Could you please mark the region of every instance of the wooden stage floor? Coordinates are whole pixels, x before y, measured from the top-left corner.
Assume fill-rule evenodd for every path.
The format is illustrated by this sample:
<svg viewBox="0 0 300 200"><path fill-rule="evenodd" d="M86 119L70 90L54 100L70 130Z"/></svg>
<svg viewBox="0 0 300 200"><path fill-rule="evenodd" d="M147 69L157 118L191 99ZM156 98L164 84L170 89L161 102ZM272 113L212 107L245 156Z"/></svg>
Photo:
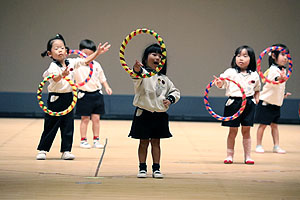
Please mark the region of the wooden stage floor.
<svg viewBox="0 0 300 200"><path fill-rule="evenodd" d="M173 138L162 140L161 144L162 152L161 170L166 177L160 180L149 177L145 179L136 178L138 167L137 151L138 141L127 137L132 121L121 121L101 120L101 134L102 143L107 137L108 141L106 151L97 177L94 177L103 149L79 149L80 136L79 131L80 120L75 120L75 128L73 148L72 152L77 158L72 161L60 160L60 132L58 133L51 150L47 155L47 160L39 161L35 159L37 153L36 149L43 129L43 119L14 119L0 118L0 199L163 199L266 199L279 200L300 199L300 125L279 125L281 147L286 150L287 154L278 154L272 153L272 139L269 127L267 128L263 140L263 144L266 151L263 155L254 152L256 137L257 124L251 129L252 143L252 157L255 161L255 165L243 165L243 157L242 138L240 132L236 140L236 150L234 164L228 165L223 164L223 160L226 156L226 140L228 129L217 123L187 122L169 122ZM148 171L151 172L151 155L148 154ZM89 125L88 141L92 140L91 124Z"/></svg>

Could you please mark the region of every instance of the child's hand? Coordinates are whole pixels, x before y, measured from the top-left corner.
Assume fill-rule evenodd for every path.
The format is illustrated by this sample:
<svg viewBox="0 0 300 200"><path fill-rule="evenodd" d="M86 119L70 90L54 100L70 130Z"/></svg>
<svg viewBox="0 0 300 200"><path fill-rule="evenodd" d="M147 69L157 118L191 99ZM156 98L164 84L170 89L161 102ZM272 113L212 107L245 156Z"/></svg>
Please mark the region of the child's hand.
<svg viewBox="0 0 300 200"><path fill-rule="evenodd" d="M142 63L137 60L136 61L133 67L134 72L138 73L139 71L140 73L141 67L144 65Z"/></svg>
<svg viewBox="0 0 300 200"><path fill-rule="evenodd" d="M286 73L284 69L283 68L280 72L280 75L277 80L287 80L287 78Z"/></svg>
<svg viewBox="0 0 300 200"><path fill-rule="evenodd" d="M223 86L224 82L217 77L216 76L212 76L216 79L215 80L214 82L217 87L220 88Z"/></svg>
<svg viewBox="0 0 300 200"><path fill-rule="evenodd" d="M169 100L165 99L164 98L163 103L166 108L168 108L171 103Z"/></svg>
<svg viewBox="0 0 300 200"><path fill-rule="evenodd" d="M97 55L100 55L108 51L111 46L107 41L106 44L105 42L102 46L102 43L99 44L97 50Z"/></svg>
<svg viewBox="0 0 300 200"><path fill-rule="evenodd" d="M286 94L285 92L284 98L286 98L291 95L293 95L289 92L287 92Z"/></svg>
<svg viewBox="0 0 300 200"><path fill-rule="evenodd" d="M69 71L67 66L66 68L62 73L62 77L66 77L65 76L69 75L70 72Z"/></svg>
<svg viewBox="0 0 300 200"><path fill-rule="evenodd" d="M112 90L109 86L108 88L105 88L107 94L110 95L112 94Z"/></svg>

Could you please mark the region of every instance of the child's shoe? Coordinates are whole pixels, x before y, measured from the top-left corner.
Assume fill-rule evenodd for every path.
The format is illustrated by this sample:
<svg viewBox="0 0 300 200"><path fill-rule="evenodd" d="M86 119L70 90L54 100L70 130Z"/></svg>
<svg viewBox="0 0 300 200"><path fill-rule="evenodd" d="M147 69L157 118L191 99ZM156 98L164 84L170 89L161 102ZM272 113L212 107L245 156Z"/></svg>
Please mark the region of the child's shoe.
<svg viewBox="0 0 300 200"><path fill-rule="evenodd" d="M39 151L36 157L37 160L46 160L46 151L40 150L42 151Z"/></svg>
<svg viewBox="0 0 300 200"><path fill-rule="evenodd" d="M286 152L286 151L282 149L278 146L274 146L273 151L274 153L285 154Z"/></svg>
<svg viewBox="0 0 300 200"><path fill-rule="evenodd" d="M99 139L95 139L94 142L93 147L96 148L100 148L101 149L105 147L101 144L100 145Z"/></svg>
<svg viewBox="0 0 300 200"><path fill-rule="evenodd" d="M147 171L145 170L140 170L137 175L137 178L146 178L147 176Z"/></svg>
<svg viewBox="0 0 300 200"><path fill-rule="evenodd" d="M232 157L228 157L224 160L224 164L232 164L233 162L233 158Z"/></svg>
<svg viewBox="0 0 300 200"><path fill-rule="evenodd" d="M61 157L61 159L66 160L71 160L75 159L75 156L68 151L67 151L63 152L63 153Z"/></svg>
<svg viewBox="0 0 300 200"><path fill-rule="evenodd" d="M82 140L81 139L80 146L82 148L88 149L92 147L91 146L87 141L86 139Z"/></svg>
<svg viewBox="0 0 300 200"><path fill-rule="evenodd" d="M152 177L155 178L160 179L164 178L163 174L159 171L161 170L157 170L153 172Z"/></svg>
<svg viewBox="0 0 300 200"><path fill-rule="evenodd" d="M250 158L249 158L245 160L245 164L252 165L254 164L254 160L253 160Z"/></svg>
<svg viewBox="0 0 300 200"><path fill-rule="evenodd" d="M256 153L264 153L264 149L263 149L262 145L257 145L256 147L256 151L255 149Z"/></svg>

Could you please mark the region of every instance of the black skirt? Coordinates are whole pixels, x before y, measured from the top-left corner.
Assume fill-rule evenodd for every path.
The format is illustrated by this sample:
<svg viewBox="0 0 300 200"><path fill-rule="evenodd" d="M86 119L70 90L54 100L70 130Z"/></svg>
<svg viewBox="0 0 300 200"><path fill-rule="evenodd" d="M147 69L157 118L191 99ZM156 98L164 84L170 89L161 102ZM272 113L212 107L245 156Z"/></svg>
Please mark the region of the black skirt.
<svg viewBox="0 0 300 200"><path fill-rule="evenodd" d="M167 113L165 112L152 112L138 108L136 108L133 121L132 123L131 130L128 137L131 137L137 139L147 139L156 138L154 139L163 138L169 138L173 136L170 132L169 127L169 117Z"/></svg>

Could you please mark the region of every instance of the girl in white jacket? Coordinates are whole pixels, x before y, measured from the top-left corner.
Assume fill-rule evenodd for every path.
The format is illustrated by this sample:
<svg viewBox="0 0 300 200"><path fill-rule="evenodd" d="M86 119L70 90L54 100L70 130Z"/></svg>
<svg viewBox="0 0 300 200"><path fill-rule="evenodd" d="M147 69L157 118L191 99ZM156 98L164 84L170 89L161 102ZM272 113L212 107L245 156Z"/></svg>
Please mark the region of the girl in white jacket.
<svg viewBox="0 0 300 200"><path fill-rule="evenodd" d="M160 139L172 137L172 136L169 130L169 121L167 111L170 105L176 103L180 97L180 92L166 75L166 64L159 73L149 78L133 79L135 94L133 104L136 108L129 136L130 137L140 140L138 151L139 163L139 172L137 175L138 178L147 178L147 169L146 160L149 143L151 143L151 151L153 160L152 171L152 178L164 178L160 171L160 157L161 153L160 146ZM138 74L154 71L161 61L162 54L160 46L157 44L153 44L145 49L141 64L138 60L134 65L133 70Z"/></svg>

